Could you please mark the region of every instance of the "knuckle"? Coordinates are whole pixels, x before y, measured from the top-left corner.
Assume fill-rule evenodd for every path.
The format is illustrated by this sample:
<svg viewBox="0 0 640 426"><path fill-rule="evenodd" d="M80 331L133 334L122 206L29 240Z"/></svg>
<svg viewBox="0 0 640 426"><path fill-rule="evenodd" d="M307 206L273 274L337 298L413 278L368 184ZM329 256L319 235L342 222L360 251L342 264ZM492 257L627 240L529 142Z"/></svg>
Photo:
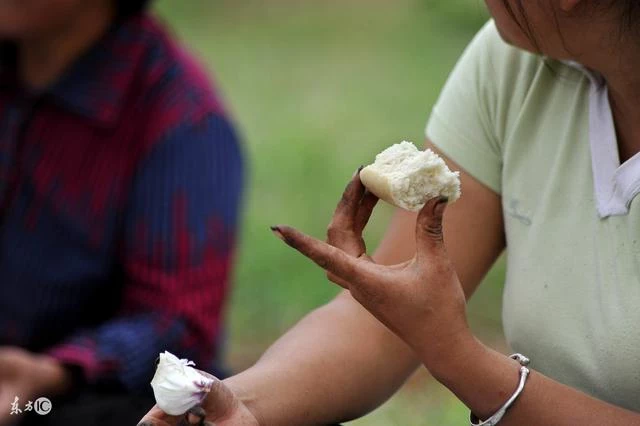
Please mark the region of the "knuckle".
<svg viewBox="0 0 640 426"><path fill-rule="evenodd" d="M326 239L329 244L336 244L339 240L339 235L336 231L335 229L331 229L327 230L327 239Z"/></svg>
<svg viewBox="0 0 640 426"><path fill-rule="evenodd" d="M328 237L330 238L335 237L339 230L337 226L333 223L332 223L328 225L326 232Z"/></svg>
<svg viewBox="0 0 640 426"><path fill-rule="evenodd" d="M440 242L443 241L443 228L441 222L433 222L431 221L425 225L423 229L424 233L426 233L432 240Z"/></svg>
<svg viewBox="0 0 640 426"><path fill-rule="evenodd" d="M351 205L354 199L353 195L351 192L352 186L347 186L347 187L341 198L340 203L339 203L342 207Z"/></svg>
<svg viewBox="0 0 640 426"><path fill-rule="evenodd" d="M323 257L321 258L317 258L315 261L317 265L323 269L327 269L329 265L329 261L325 258Z"/></svg>

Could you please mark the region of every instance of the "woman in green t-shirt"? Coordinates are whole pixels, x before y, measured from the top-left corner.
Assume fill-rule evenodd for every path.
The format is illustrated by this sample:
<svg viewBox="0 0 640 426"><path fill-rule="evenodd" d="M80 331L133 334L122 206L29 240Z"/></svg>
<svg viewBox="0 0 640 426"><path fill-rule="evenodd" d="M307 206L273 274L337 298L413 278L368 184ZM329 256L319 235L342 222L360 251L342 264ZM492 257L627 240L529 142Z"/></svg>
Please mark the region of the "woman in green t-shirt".
<svg viewBox="0 0 640 426"><path fill-rule="evenodd" d="M450 77L427 125L427 145L443 154L452 169L460 170L463 196L444 211L447 203L437 199L429 201L419 215L398 211L383 242L372 257L367 256L361 233L376 200L365 192L356 173L333 217L326 244L285 226L274 227L275 234L330 272L329 276L346 290L332 302L314 312L278 341L254 367L223 382L203 404L216 424L325 424L361 416L388 398L420 363L471 408L473 424L527 425L640 425L640 205L632 202L640 187L640 2L634 0L486 0L493 19L474 39ZM509 358L483 345L469 331L464 305L494 261L509 246L504 304L504 326L510 346L531 358L530 374L522 357ZM169 418L154 408L147 418L160 425Z"/></svg>

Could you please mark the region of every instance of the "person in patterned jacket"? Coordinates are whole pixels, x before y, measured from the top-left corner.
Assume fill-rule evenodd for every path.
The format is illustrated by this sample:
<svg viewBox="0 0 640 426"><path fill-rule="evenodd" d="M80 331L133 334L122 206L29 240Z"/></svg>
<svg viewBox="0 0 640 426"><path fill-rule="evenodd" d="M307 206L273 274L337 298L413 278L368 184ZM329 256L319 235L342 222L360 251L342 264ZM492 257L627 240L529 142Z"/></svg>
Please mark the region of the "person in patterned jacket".
<svg viewBox="0 0 640 426"><path fill-rule="evenodd" d="M0 36L3 45L0 66L0 425L37 418L50 424L134 424L148 408L155 359L164 349L196 361L200 367L224 376L217 359L223 328L223 309L228 292L243 183L243 160L238 138L215 91L202 68L146 10L147 0L23 0L0 2ZM42 396L53 401L48 416L30 416L25 408ZM23 412L11 414L12 406Z"/></svg>

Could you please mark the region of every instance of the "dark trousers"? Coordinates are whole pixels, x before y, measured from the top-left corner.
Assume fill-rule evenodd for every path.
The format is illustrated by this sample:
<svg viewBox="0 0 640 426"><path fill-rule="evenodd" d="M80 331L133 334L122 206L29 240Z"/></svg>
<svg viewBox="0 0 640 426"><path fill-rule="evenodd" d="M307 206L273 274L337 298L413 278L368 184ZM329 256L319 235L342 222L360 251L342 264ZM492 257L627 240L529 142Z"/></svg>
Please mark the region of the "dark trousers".
<svg viewBox="0 0 640 426"><path fill-rule="evenodd" d="M152 395L144 396L135 396L124 394L85 392L76 396L61 400L52 399L52 407L50 413L43 415L39 415L33 411L20 414L16 416L19 426L113 426L135 426L146 413L152 408L155 403Z"/></svg>
<svg viewBox="0 0 640 426"><path fill-rule="evenodd" d="M52 400L52 408L50 413L45 415L39 415L32 411L16 415L17 425L22 426L136 426L140 420L153 406L155 402L152 396L135 396L120 394L86 392L81 395L61 400Z"/></svg>

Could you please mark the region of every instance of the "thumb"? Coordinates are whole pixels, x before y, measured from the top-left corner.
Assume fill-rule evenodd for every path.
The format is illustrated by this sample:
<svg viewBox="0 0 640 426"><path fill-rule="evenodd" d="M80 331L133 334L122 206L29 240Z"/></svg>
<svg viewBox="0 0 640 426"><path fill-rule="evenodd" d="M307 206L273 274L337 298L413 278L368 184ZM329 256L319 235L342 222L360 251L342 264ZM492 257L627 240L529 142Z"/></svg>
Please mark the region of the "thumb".
<svg viewBox="0 0 640 426"><path fill-rule="evenodd" d="M171 416L165 413L158 407L154 406L143 418L138 424L137 426L173 426L177 425L181 418L178 416Z"/></svg>
<svg viewBox="0 0 640 426"><path fill-rule="evenodd" d="M207 395L202 403L202 404L207 416L207 420L215 422L232 415L234 410L236 410L241 403L232 390L221 380L216 380L213 385L211 390Z"/></svg>
<svg viewBox="0 0 640 426"><path fill-rule="evenodd" d="M203 375L210 378L215 379L211 388L200 405L193 408L183 415L177 416L168 415L157 406L153 407L136 426L174 426L187 424L185 419L187 414L196 408L200 414L201 413L206 416L206 420L215 422L223 418L229 417L233 414L233 410L238 408L239 402L232 391L220 380L214 376L202 370L197 370Z"/></svg>
<svg viewBox="0 0 640 426"><path fill-rule="evenodd" d="M443 214L448 203L448 198L444 197L435 197L427 201L419 213L416 226L416 243L418 256L426 255L431 256L444 250L443 228L442 224Z"/></svg>

